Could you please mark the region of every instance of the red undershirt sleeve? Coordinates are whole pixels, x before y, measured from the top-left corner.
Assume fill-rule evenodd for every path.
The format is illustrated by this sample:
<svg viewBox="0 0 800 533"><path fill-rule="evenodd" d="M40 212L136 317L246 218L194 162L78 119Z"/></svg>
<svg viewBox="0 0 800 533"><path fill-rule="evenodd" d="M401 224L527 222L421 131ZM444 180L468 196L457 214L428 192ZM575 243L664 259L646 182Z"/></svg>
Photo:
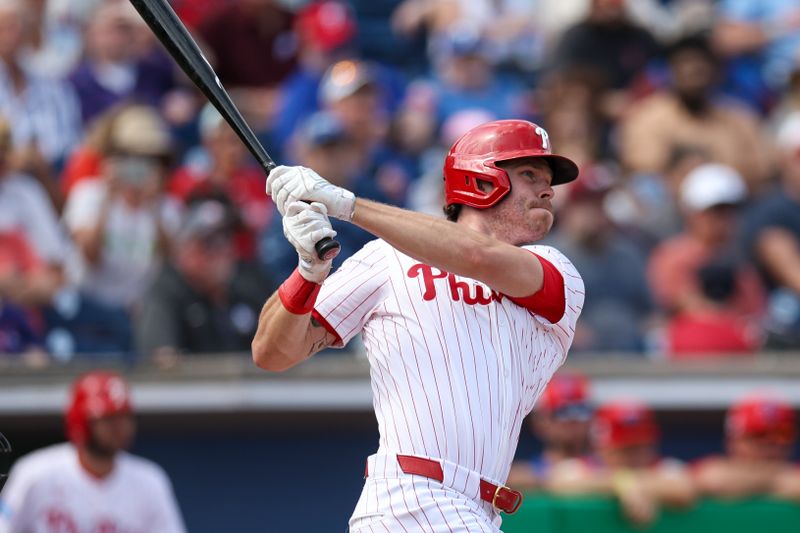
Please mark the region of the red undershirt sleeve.
<svg viewBox="0 0 800 533"><path fill-rule="evenodd" d="M566 306L565 286L562 274L552 263L535 253L531 252L540 261L543 271L543 281L542 288L534 294L524 297L507 297L518 305L527 309L532 312L541 316L554 324L560 321L564 315Z"/></svg>

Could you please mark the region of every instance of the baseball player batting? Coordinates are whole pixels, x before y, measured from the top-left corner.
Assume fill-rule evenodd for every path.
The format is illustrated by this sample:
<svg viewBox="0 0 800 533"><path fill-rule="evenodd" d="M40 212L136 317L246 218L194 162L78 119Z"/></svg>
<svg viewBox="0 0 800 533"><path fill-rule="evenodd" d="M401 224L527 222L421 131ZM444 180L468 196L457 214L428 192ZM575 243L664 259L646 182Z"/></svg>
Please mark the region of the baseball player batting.
<svg viewBox="0 0 800 533"><path fill-rule="evenodd" d="M122 451L131 443L135 430L128 385L118 373L95 371L82 376L74 383L66 414L66 431L70 442L51 446L34 452L18 460L11 471L8 482L0 495L0 533L45 532L142 532L181 533L185 530L169 480L163 470L156 464Z"/></svg>
<svg viewBox="0 0 800 533"><path fill-rule="evenodd" d="M364 488L349 523L350 531L498 532L501 512L514 513L521 503L521 493L504 486L516 448L522 421L569 350L584 297L582 279L568 259L554 248L531 244L545 236L553 224L553 187L576 179L579 170L572 161L552 153L546 130L525 120L505 120L486 123L469 131L452 145L443 167L447 220L361 199L304 167L277 167L268 178L267 191L283 216L284 233L299 253L299 267L264 305L252 345L255 364L270 371L283 371L326 347L342 347L360 331L371 367L371 381L380 435L377 453L367 458ZM378 237L352 256L329 278L330 262L317 259L313 244L323 237L333 237L329 215L355 224Z"/></svg>

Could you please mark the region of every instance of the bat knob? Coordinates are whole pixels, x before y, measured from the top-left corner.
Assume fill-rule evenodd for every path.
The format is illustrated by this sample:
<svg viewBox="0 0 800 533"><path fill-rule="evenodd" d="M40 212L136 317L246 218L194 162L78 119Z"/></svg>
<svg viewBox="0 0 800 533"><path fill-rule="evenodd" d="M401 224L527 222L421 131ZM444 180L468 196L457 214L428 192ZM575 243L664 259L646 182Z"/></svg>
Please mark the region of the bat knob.
<svg viewBox="0 0 800 533"><path fill-rule="evenodd" d="M327 237L322 239L315 244L315 249L319 259L326 261L334 258L340 253L340 244L336 241L329 237Z"/></svg>

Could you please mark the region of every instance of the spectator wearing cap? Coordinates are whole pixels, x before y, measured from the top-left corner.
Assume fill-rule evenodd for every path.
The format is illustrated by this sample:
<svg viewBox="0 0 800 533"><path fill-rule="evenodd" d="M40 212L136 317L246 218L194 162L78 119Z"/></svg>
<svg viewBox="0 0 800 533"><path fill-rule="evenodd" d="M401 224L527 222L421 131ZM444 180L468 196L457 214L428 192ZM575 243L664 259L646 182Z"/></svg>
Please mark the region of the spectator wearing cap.
<svg viewBox="0 0 800 533"><path fill-rule="evenodd" d="M608 214L607 200L614 184L614 176L608 168L597 165L568 191L568 197L561 208L557 230L545 242L563 251L583 274L586 290L593 296L586 301L581 320L576 327L576 334L572 349L574 354L600 351L638 354L645 348L645 334L653 309L649 288L644 274L646 261L643 252L615 226Z"/></svg>
<svg viewBox="0 0 800 533"><path fill-rule="evenodd" d="M64 210L63 220L79 251L75 267L75 280L85 298L112 309L129 310L143 291L159 260L167 252L172 235L177 228L180 218L180 204L164 194L164 182L168 167L169 144L160 144L169 140L163 138L151 145L152 138L142 137L145 131L137 128L150 124L151 116L146 108L133 108L116 125L108 151L102 161L100 177L80 181L71 191Z"/></svg>
<svg viewBox="0 0 800 533"><path fill-rule="evenodd" d="M69 78L78 96L84 124L88 124L96 117L117 104L135 102L146 104L158 108L162 106L162 101L175 87L175 79L171 64L165 61L160 49L144 50L137 46L137 38L144 22L128 2L110 1L102 3L93 11L86 30L84 58Z"/></svg>
<svg viewBox="0 0 800 533"><path fill-rule="evenodd" d="M390 141L391 114L390 109L385 103L385 92L377 77L374 65L359 60L343 60L328 69L319 87L319 97L325 111L336 117L341 124L359 158L359 165L363 172L392 204L405 205L408 186L417 176L416 165L396 152Z"/></svg>
<svg viewBox="0 0 800 533"><path fill-rule="evenodd" d="M39 160L43 160L52 170L59 167L70 150L78 143L81 132L79 103L71 87L57 79L51 79L29 72L21 57L26 29L25 4L22 0L3 0L0 4L0 25L5 30L0 46L0 112L12 125L13 145L19 150L25 150L26 160L20 164L24 168L37 166Z"/></svg>
<svg viewBox="0 0 800 533"><path fill-rule="evenodd" d="M342 122L334 115L328 112L320 111L309 117L298 131L291 144L292 160L303 166L313 169L332 183L348 188L360 196L378 201L387 202L387 198L376 186L373 181L364 176L359 148L346 131ZM275 210L272 221L260 238L259 249L259 259L273 279L282 279L284 275L288 276L297 267L297 256L294 249L285 238L279 213ZM337 233L336 240L340 242L342 251L333 261L334 268L338 267L350 251L354 252L373 238L370 234L353 225L331 220L333 228Z"/></svg>
<svg viewBox="0 0 800 533"><path fill-rule="evenodd" d="M632 523L642 526L653 523L657 518L659 509L663 506L674 507L685 507L692 504L695 498L695 488L687 471L679 461L658 457L659 430L652 411L640 402L629 400L617 400L600 405L594 415L591 431L594 461L573 460L562 462L553 469L549 489L558 494L570 495L585 494L613 494L619 501L625 515Z"/></svg>
<svg viewBox="0 0 800 533"><path fill-rule="evenodd" d="M546 487L552 470L559 463L566 460L587 458L589 454L589 429L593 411L589 397L589 383L587 377L577 373L559 372L550 381L536 404L534 411L528 419L528 426L532 433L539 438L542 444L541 453L530 460L514 461L506 484L522 489L532 489Z"/></svg>
<svg viewBox="0 0 800 533"><path fill-rule="evenodd" d="M719 61L707 40L700 37L688 37L678 41L669 49L668 58L671 86L640 101L627 111L619 126L620 158L626 169L634 173L656 173L663 169L673 148L677 146L694 146L706 151L711 159L736 169L753 192L762 189L771 169L770 156L756 116L733 103L715 98L714 93L719 73Z"/></svg>
<svg viewBox="0 0 800 533"><path fill-rule="evenodd" d="M327 69L337 62L357 55L353 41L357 29L355 16L348 5L339 1L324 0L309 3L297 14L294 27L298 42L298 64L291 74L280 84L280 97L282 104L278 110L273 131L274 141L283 148L299 124L310 115L319 110L318 92L320 82Z"/></svg>
<svg viewBox="0 0 800 533"><path fill-rule="evenodd" d="M167 190L170 195L185 204L208 198L216 198L230 207L236 220L235 237L236 257L242 260L255 259L257 235L264 230L272 219L272 202L264 202L264 173L249 156L244 145L235 133L211 104L206 104L199 117L199 127L202 144L200 152L171 176L167 184Z"/></svg>
<svg viewBox="0 0 800 533"><path fill-rule="evenodd" d="M170 133L165 122L154 107L140 104L124 104L111 109L96 119L89 128L82 145L75 150L67 161L61 180L61 186L65 196L69 197L76 185L85 180L98 179L102 173L103 160L113 154L126 154L157 158L167 163L170 158L171 142Z"/></svg>
<svg viewBox="0 0 800 533"><path fill-rule="evenodd" d="M651 254L647 270L652 291L663 310L671 317L693 317L692 323L677 323L677 333L685 326L684 333L696 331L692 338L677 339L676 334L670 335L675 345L666 349L682 352L751 352L757 345L758 336L749 334L750 324L760 319L765 305L764 291L755 271L738 248L737 239L738 208L747 198L746 185L740 175L730 167L718 164L703 164L688 174L681 185L680 200L685 219L684 232L661 243ZM702 334L703 322L709 326L708 335Z"/></svg>
<svg viewBox="0 0 800 533"><path fill-rule="evenodd" d="M744 224L744 242L749 256L754 262L769 293L767 329L767 346L777 349L790 349L800 347L800 112L796 112L787 117L776 138L780 164L780 185L773 191L758 200L747 215Z"/></svg>
<svg viewBox="0 0 800 533"><path fill-rule="evenodd" d="M209 199L190 206L176 237L174 249L146 293L136 316L136 339L139 352L147 356L155 356L162 364L177 354L239 352L249 352L250 342L255 331L259 311L264 300L274 289L274 284L255 269L238 262L234 252L233 223L224 205Z"/></svg>
<svg viewBox="0 0 800 533"><path fill-rule="evenodd" d="M790 461L797 434L797 422L791 405L784 400L771 395L751 394L736 402L728 411L725 421L726 454L722 456L708 458L696 464L693 473L699 491L703 494L723 499L742 498L762 495L800 501L800 469Z"/></svg>
<svg viewBox="0 0 800 533"><path fill-rule="evenodd" d="M231 0L199 26L198 35L208 47L210 58L221 81L233 97L244 114L257 126L257 130L268 129L278 108L277 87L295 68L297 60L297 37L294 32L294 14L286 9L276 0Z"/></svg>

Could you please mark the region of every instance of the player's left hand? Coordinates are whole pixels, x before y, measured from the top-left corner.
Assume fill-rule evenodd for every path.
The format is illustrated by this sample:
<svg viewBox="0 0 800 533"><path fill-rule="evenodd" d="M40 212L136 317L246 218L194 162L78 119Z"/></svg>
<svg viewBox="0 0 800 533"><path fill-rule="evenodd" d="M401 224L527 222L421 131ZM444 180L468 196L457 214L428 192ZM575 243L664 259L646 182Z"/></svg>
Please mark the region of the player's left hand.
<svg viewBox="0 0 800 533"><path fill-rule="evenodd" d="M352 219L355 202L355 197L353 193L343 188L333 185L311 169L300 166L279 166L271 171L267 181L266 192L272 198L281 214L285 216L289 205L296 201L317 202L326 206L328 216L348 221Z"/></svg>
<svg viewBox="0 0 800 533"><path fill-rule="evenodd" d="M286 212L283 218L284 235L297 251L299 256L299 262L298 269L302 277L315 283L322 283L327 276L331 268L331 259L325 260L319 258L315 249L315 244L324 238L332 238L336 236L336 231L332 229L324 204L315 202L310 204L300 201L294 201L286 206Z"/></svg>

